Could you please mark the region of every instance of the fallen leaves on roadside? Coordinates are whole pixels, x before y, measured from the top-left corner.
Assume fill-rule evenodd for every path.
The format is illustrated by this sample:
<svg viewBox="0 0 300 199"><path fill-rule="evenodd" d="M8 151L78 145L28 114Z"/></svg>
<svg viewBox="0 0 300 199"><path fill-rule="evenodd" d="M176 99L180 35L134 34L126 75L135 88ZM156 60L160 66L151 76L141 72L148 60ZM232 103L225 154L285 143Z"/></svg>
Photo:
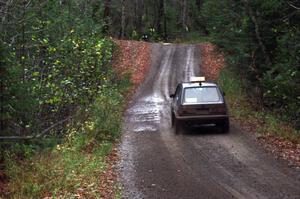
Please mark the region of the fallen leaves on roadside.
<svg viewBox="0 0 300 199"><path fill-rule="evenodd" d="M276 155L276 156L289 161L290 163L291 164L300 167L300 144L295 143L287 140L283 138L269 134L257 137L258 141L264 145L266 149Z"/></svg>
<svg viewBox="0 0 300 199"><path fill-rule="evenodd" d="M264 121L258 118L253 118L255 117L250 118L246 117L236 118L234 117L230 119L239 125L243 131L250 132L258 134L257 139L259 143L263 145L266 149L272 153L277 157L287 160L291 164L300 167L300 144L297 143L275 135L274 134L260 135L258 131L264 127ZM221 69L225 67L225 62L224 55L216 51L216 47L209 43L203 43L205 44L200 44L202 61L201 66L202 75L206 76L206 79L212 81L216 81L221 70ZM279 131L287 132L291 130L281 123Z"/></svg>
<svg viewBox="0 0 300 199"><path fill-rule="evenodd" d="M213 45L209 43L202 43L204 44L200 44L201 52L201 56L202 60L201 65L201 69L202 75L204 75L205 76L207 80L214 81L216 81L221 70L225 65L225 61L224 56L216 51L216 47Z"/></svg>
<svg viewBox="0 0 300 199"><path fill-rule="evenodd" d="M134 85L132 92L136 87L144 81L150 67L151 55L151 50L150 43L144 42L133 41L121 40L114 40L118 47L118 51L114 54L112 64L121 77L125 74L129 72L131 75L131 81ZM106 170L99 176L101 186L99 188L100 198L111 199L116 197L116 190L117 174L114 168L118 160L117 148L114 148L111 153L107 156L105 161L108 166Z"/></svg>
<svg viewBox="0 0 300 199"><path fill-rule="evenodd" d="M116 172L114 168L118 160L117 150L115 147L110 154L106 157L106 162L108 166L106 170L100 175L100 184L101 186L99 188L100 196L98 197L106 199L111 199L115 198L116 194L115 191L116 187L117 176Z"/></svg>
<svg viewBox="0 0 300 199"><path fill-rule="evenodd" d="M112 64L115 69L122 75L127 72L131 73L131 82L135 84L139 84L143 82L147 73L149 69L151 58L151 50L150 43L144 42L124 40L114 40L118 47L118 52L114 55Z"/></svg>
<svg viewBox="0 0 300 199"><path fill-rule="evenodd" d="M3 170L2 165L4 163L0 163L1 167L0 172L0 199L2 195L3 196L5 196L6 195L8 191L7 182L7 178Z"/></svg>

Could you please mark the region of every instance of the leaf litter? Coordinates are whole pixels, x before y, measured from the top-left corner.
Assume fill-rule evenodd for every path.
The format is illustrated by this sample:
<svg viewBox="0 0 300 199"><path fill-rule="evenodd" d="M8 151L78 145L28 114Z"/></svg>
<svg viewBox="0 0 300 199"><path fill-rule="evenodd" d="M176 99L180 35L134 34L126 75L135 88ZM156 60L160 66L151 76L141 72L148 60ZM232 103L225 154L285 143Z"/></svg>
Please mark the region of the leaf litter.
<svg viewBox="0 0 300 199"><path fill-rule="evenodd" d="M298 142L287 139L274 134L268 133L260 134L257 129L261 129L264 128L264 123L254 118L234 118L230 118L241 127L241 129L247 132L253 132L257 134L256 138L259 143L264 146L265 149L275 155L275 157L286 160L288 161L290 165L300 168L300 143ZM201 52L201 56L202 62L201 67L202 75L206 76L207 79L211 81L216 81L220 72L226 65L223 53L218 52L216 47L213 44L207 43L200 44ZM292 130L284 124L281 124L279 131L282 131L286 133Z"/></svg>

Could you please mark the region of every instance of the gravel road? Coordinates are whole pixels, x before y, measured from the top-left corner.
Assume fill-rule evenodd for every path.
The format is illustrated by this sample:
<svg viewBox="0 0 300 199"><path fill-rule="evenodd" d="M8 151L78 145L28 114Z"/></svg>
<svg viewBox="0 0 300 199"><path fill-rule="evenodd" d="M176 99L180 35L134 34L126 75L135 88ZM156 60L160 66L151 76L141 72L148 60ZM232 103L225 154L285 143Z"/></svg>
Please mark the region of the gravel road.
<svg viewBox="0 0 300 199"><path fill-rule="evenodd" d="M231 125L230 134L220 134L216 128L208 127L186 129L180 134L176 135L171 128L170 119L170 103L169 94L174 92L177 82L188 80L190 76L199 75L201 71L200 63L201 59L199 46L193 45L152 44L152 64L148 75L145 81L136 92L125 113L123 127L122 141L119 147L119 151L121 159L118 166L120 174L120 181L123 185L123 197L132 199L139 198L147 198L152 199L157 198L172 199L181 198L268 198L272 199L295 198L300 198L300 170L289 166L286 162L276 159L257 144L253 135L242 132L236 125Z"/></svg>

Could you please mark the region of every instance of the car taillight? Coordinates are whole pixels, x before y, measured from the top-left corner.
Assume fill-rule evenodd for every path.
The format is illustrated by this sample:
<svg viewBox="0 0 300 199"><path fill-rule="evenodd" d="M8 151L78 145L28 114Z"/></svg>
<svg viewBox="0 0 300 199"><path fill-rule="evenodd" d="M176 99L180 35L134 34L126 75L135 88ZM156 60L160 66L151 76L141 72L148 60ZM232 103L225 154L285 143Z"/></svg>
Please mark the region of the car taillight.
<svg viewBox="0 0 300 199"><path fill-rule="evenodd" d="M226 108L224 107L216 107L218 108L214 108L213 111L215 113L222 114L226 114Z"/></svg>
<svg viewBox="0 0 300 199"><path fill-rule="evenodd" d="M183 115L184 113L184 111L182 107L183 106L179 107L177 112L179 116L180 115Z"/></svg>
<svg viewBox="0 0 300 199"><path fill-rule="evenodd" d="M190 111L186 108L188 107L183 106L179 106L177 113L180 115L187 115L189 112Z"/></svg>

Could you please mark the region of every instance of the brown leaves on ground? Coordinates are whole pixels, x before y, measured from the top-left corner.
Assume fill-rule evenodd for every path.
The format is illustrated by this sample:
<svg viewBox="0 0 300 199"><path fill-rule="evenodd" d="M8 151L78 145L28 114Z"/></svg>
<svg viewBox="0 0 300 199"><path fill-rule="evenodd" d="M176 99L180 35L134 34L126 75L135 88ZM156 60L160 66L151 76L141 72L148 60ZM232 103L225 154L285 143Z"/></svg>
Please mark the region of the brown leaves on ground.
<svg viewBox="0 0 300 199"><path fill-rule="evenodd" d="M283 159L288 160L291 164L296 165L299 167L300 167L300 144L294 143L296 142L289 141L283 138L278 137L270 134L269 134L267 135L266 135L258 137L259 142L263 144L267 149L269 151L277 155L277 157L279 157Z"/></svg>
<svg viewBox="0 0 300 199"><path fill-rule="evenodd" d="M134 85L133 89L143 82L148 71L150 66L151 54L151 50L150 43L134 41L118 40L114 40L118 47L117 51L113 57L112 66L116 69L119 74L121 79L124 74L129 73L131 74L131 81ZM118 158L117 154L117 150L115 147L110 154L106 157L105 161L107 168L101 174L98 178L100 181L100 186L96 192L100 194L99 197L105 199L111 199L116 198L117 186L117 174L114 168L117 162ZM7 191L7 179L1 167L0 170L0 199ZM83 188L79 188L73 198L91 198L87 192L87 190ZM87 146L84 150L85 152L90 153L93 149L93 144ZM45 193L43 198L52 198L51 194ZM95 186L92 184L88 186Z"/></svg>
<svg viewBox="0 0 300 199"><path fill-rule="evenodd" d="M264 145L267 150L273 153L277 157L279 157L288 161L293 165L300 167L300 145L287 139L278 136L273 134L268 133L267 135L259 135L257 138L260 144ZM206 78L208 80L212 81L216 81L221 70L225 65L224 55L218 52L215 46L209 43L200 44L202 61L201 68L202 73ZM242 130L249 132L259 133L258 130L265 128L265 123L258 118L254 118L242 117L240 118L232 118L232 120L240 126ZM278 130L287 133L291 130L283 124L281 124Z"/></svg>
<svg viewBox="0 0 300 199"><path fill-rule="evenodd" d="M3 166L4 167L2 160L0 163L0 197L6 195L8 191L7 182L7 178L3 170Z"/></svg>
<svg viewBox="0 0 300 199"><path fill-rule="evenodd" d="M115 147L110 154L106 157L107 169L104 171L103 172L100 177L100 184L101 186L99 187L100 197L99 195L100 198L111 199L116 198L116 193L115 193L117 188L116 186L117 176L116 172L114 168L118 160L117 150Z"/></svg>
<svg viewBox="0 0 300 199"><path fill-rule="evenodd" d="M124 40L114 40L118 47L118 51L115 54L113 58L113 67L122 75L128 72L131 73L131 82L135 84L139 84L143 82L147 73L149 69L151 58L151 50L150 43L144 42Z"/></svg>
<svg viewBox="0 0 300 199"><path fill-rule="evenodd" d="M275 155L277 158L281 158L287 160L290 164L295 166L300 167L300 144L295 141L292 141L273 134L271 133L265 133L267 134L263 134L257 135L257 139L260 144L264 146L267 150L268 151ZM260 130L264 131L263 132L267 131L264 121L258 118L253 118L248 117L250 118L232 118L233 121L238 124L243 131L256 133ZM279 131L283 132L287 134L291 131L292 131L291 127L282 123L277 131Z"/></svg>
<svg viewBox="0 0 300 199"><path fill-rule="evenodd" d="M216 81L221 70L225 65L225 61L224 56L216 51L216 47L213 45L209 43L202 43L204 44L200 44L201 52L201 57L202 61L201 66L201 70L202 74L207 78L205 79L212 81Z"/></svg>
<svg viewBox="0 0 300 199"><path fill-rule="evenodd" d="M150 43L134 41L120 40L114 40L118 47L118 51L114 55L112 64L119 74L121 76L129 72L131 75L131 81L134 85L133 89L143 82L148 72L150 67L151 55L151 50ZM98 188L101 194L99 198L112 199L116 197L117 184L116 186L117 179L117 175L114 168L118 160L117 150L115 147L107 157L106 162L108 166L106 170L99 177L102 185Z"/></svg>

